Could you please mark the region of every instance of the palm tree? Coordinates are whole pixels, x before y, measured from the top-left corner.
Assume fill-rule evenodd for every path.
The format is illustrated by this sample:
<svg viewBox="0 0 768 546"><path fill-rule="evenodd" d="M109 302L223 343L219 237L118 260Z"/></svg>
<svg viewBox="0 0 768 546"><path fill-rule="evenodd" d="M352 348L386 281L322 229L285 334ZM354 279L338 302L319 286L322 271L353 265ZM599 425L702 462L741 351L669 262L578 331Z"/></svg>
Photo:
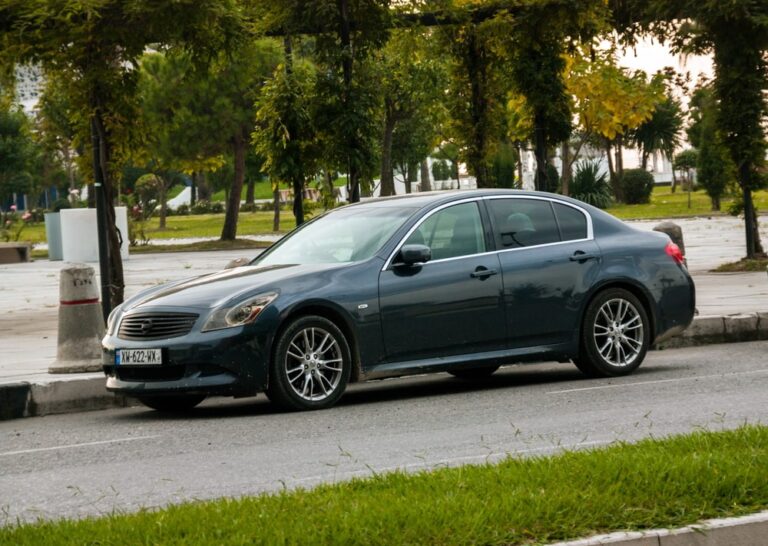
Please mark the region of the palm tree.
<svg viewBox="0 0 768 546"><path fill-rule="evenodd" d="M647 169L648 158L653 154L659 152L671 162L674 155L674 150L680 145L680 135L683 125L682 111L679 102L673 98L669 97L659 104L649 119L634 130L630 136L632 142L641 150L642 168Z"/></svg>

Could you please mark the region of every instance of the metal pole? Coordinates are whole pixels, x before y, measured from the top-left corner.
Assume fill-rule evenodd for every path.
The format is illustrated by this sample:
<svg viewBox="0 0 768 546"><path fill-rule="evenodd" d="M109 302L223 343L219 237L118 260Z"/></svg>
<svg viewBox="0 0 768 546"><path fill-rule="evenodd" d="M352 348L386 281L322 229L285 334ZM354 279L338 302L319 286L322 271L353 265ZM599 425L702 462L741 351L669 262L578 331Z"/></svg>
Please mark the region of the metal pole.
<svg viewBox="0 0 768 546"><path fill-rule="evenodd" d="M102 314L105 323L111 310L111 296L110 292L111 280L109 262L109 251L107 234L106 201L103 184L104 180L100 151L101 143L95 117L91 117L91 132L93 156L94 188L95 188L98 242L101 297Z"/></svg>

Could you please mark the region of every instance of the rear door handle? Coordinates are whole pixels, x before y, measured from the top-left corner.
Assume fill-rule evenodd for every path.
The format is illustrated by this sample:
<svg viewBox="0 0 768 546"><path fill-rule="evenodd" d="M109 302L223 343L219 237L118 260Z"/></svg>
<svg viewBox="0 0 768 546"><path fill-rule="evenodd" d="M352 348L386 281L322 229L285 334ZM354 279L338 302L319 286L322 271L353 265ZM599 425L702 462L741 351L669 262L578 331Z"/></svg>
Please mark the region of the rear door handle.
<svg viewBox="0 0 768 546"><path fill-rule="evenodd" d="M581 263L593 259L598 259L598 255L592 254L588 254L582 251L577 251L569 258L571 262L572 261L576 261Z"/></svg>
<svg viewBox="0 0 768 546"><path fill-rule="evenodd" d="M491 276L498 274L498 271L493 269L488 269L484 267L480 266L473 272L469 275L473 278L477 278L483 280Z"/></svg>

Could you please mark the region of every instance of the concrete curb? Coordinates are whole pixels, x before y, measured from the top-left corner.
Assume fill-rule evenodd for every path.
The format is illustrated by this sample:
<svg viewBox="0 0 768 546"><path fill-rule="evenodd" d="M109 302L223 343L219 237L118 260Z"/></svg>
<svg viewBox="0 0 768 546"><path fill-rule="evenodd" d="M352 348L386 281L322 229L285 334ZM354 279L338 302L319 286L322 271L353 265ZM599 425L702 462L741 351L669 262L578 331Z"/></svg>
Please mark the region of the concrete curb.
<svg viewBox="0 0 768 546"><path fill-rule="evenodd" d="M53 378L46 377L39 380L0 384L0 420L4 420L52 414L67 413L129 406L129 401L123 396L118 396L107 391L105 387L105 378L101 372L68 377L61 376Z"/></svg>
<svg viewBox="0 0 768 546"><path fill-rule="evenodd" d="M0 384L0 421L9 419L121 407L132 405L131 400L123 396L117 396L105 390L105 377L100 373L85 373L72 376L59 374L46 376L37 380ZM768 311L754 314L725 316L706 316L696 317L690 327L679 336L666 341L656 347L657 349L678 348L710 344L763 340L768 340Z"/></svg>
<svg viewBox="0 0 768 546"><path fill-rule="evenodd" d="M701 523L677 529L662 529L640 532L624 532L601 535L573 541L556 543L549 546L597 546L601 545L626 546L768 546L768 511L742 517L707 520Z"/></svg>
<svg viewBox="0 0 768 546"><path fill-rule="evenodd" d="M722 316L702 316L696 317L691 325L680 335L665 341L656 347L660 349L690 347L711 344L764 340L768 340L768 311L759 313Z"/></svg>

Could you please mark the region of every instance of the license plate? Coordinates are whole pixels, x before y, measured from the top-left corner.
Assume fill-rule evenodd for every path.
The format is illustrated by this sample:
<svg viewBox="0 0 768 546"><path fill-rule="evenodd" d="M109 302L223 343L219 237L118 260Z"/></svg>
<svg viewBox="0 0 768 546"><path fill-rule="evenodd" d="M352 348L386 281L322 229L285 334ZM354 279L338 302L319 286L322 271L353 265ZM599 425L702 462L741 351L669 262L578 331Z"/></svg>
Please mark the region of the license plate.
<svg viewBox="0 0 768 546"><path fill-rule="evenodd" d="M115 361L116 365L135 365L139 366L156 365L162 365L162 353L161 349L117 349L115 356Z"/></svg>

